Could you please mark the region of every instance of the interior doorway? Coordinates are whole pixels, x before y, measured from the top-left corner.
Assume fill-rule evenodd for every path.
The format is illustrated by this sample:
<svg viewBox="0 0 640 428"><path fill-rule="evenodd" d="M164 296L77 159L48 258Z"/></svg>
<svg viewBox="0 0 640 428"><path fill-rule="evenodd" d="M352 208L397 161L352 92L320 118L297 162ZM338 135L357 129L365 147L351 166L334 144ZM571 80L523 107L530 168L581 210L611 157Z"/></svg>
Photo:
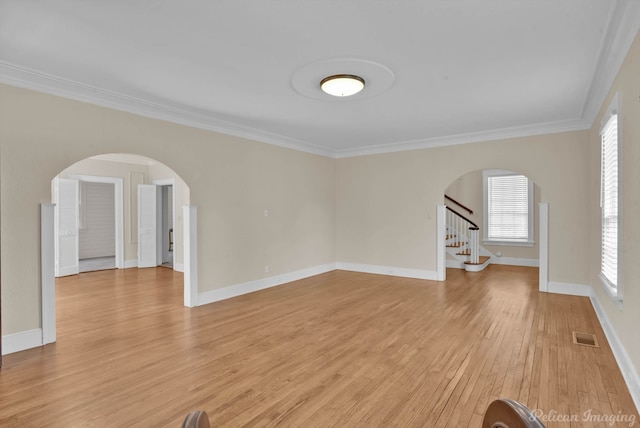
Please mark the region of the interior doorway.
<svg viewBox="0 0 640 428"><path fill-rule="evenodd" d="M469 242L478 244L476 250L482 258L474 264L499 264L534 267L539 267L539 291L547 291L548 275L548 204L541 199L541 190L534 180L516 171L501 169L480 169L461 175L446 188L443 195L444 204L439 206L438 242L439 258L438 271L441 275L442 279L446 279L446 268L460 268L474 272L479 270L468 269L468 264L474 265L470 255L474 251ZM477 235L472 239L465 233L474 229ZM500 203L489 204L490 195ZM489 233L490 225L499 231ZM492 222L488 220L493 213ZM455 243L456 238L462 239ZM491 184L494 188L491 194Z"/></svg>
<svg viewBox="0 0 640 428"><path fill-rule="evenodd" d="M188 307L197 306L197 208L190 204L189 187L171 168L144 156L125 154L111 154L91 157L71 165L57 175L52 181L52 204L41 204L42 259L42 309L43 343L55 342L56 309L55 300L55 277L78 274L80 270L80 260L94 258L86 253L90 246L83 248L81 244L81 236L91 213L81 212L89 194L83 196L82 183L100 183L108 186L98 186L105 194L112 195L113 204L102 204L99 210L114 212L108 216L113 220L111 247L115 244L115 253L115 267L119 269L144 267L142 255L147 254L151 263L148 267L167 266L184 273L183 285L184 305ZM151 189L154 196L152 204L139 204L143 188ZM148 227L141 221L150 206L153 227ZM153 242L148 251L141 251L150 236ZM89 185L84 191L91 191Z"/></svg>
<svg viewBox="0 0 640 428"><path fill-rule="evenodd" d="M158 221L160 224L160 232L157 243L158 249L160 256L159 265L163 267L174 269L174 256L176 223L175 220L176 217L175 190L176 183L174 179L160 179L152 181L154 185L158 186L160 202L159 203Z"/></svg>
<svg viewBox="0 0 640 428"><path fill-rule="evenodd" d="M123 228L124 217L123 200L123 179L119 177L99 176L80 174L66 174L55 177L52 183L52 201L55 206L54 212L55 242L55 277L77 274L81 272L81 259L86 261L82 263L84 271L95 270L100 265L109 268L124 268L124 251Z"/></svg>
<svg viewBox="0 0 640 428"><path fill-rule="evenodd" d="M79 273L116 268L116 246L115 242L116 232L115 220L116 216L115 207L115 185L112 183L90 182L80 180L79 186Z"/></svg>

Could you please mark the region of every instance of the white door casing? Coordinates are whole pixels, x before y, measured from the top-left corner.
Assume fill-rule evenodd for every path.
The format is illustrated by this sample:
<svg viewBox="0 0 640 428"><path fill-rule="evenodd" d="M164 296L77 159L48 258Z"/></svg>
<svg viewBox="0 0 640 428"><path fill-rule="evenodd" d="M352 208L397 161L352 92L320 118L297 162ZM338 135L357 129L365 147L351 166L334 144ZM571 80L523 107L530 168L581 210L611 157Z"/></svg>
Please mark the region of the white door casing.
<svg viewBox="0 0 640 428"><path fill-rule="evenodd" d="M158 266L161 262L162 258L161 248L156 243L161 236L161 221L159 221L159 216L161 208L161 202L160 187L155 185L141 184L138 187L138 267L141 268Z"/></svg>
<svg viewBox="0 0 640 428"><path fill-rule="evenodd" d="M124 180L119 177L95 176L87 175L71 174L67 177L84 182L114 184L115 198L114 202L115 206L115 254L116 268L121 269L125 267L124 256L124 203L123 199L124 189Z"/></svg>
<svg viewBox="0 0 640 428"><path fill-rule="evenodd" d="M172 223L168 226L173 229L174 233L173 238L174 242L173 249L173 269L183 271L183 268L177 269L178 263L177 264L178 248L175 244L177 235L177 216L182 214L176 210L176 204L177 182L175 178L169 178L167 179L156 179L152 181L153 184L165 189L167 186L171 186L172 191L170 200L168 201L169 205L168 209L171 210ZM162 239L159 239L158 243L161 247L162 259L168 258L168 247L162 245L163 243L164 235L168 231L162 230ZM161 215L162 222L164 222L165 218Z"/></svg>
<svg viewBox="0 0 640 428"><path fill-rule="evenodd" d="M54 182L55 220L55 273L56 277L72 275L79 273L79 245L78 214L79 180L56 178Z"/></svg>

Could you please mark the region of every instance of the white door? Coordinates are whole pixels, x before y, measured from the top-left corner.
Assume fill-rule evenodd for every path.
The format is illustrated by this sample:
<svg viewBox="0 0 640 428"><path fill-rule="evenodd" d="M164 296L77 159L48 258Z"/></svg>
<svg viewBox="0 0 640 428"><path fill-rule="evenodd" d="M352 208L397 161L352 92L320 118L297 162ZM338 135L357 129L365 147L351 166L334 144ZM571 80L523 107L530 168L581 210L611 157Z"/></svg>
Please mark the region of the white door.
<svg viewBox="0 0 640 428"><path fill-rule="evenodd" d="M56 277L71 275L79 273L79 232L78 228L79 210L79 181L77 180L56 178L54 182L55 222L55 273Z"/></svg>
<svg viewBox="0 0 640 428"><path fill-rule="evenodd" d="M139 184L138 190L138 267L142 268L147 267L154 267L160 265L162 258L161 249L158 245L158 240L161 240L161 221L158 219L161 211L161 200L160 187L155 185L151 185Z"/></svg>

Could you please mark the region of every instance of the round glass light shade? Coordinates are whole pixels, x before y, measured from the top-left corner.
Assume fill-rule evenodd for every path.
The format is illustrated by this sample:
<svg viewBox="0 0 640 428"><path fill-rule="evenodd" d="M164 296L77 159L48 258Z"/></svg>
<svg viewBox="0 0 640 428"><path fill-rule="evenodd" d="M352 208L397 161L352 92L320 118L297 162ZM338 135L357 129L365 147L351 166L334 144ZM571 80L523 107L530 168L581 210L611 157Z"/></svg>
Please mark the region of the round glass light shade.
<svg viewBox="0 0 640 428"><path fill-rule="evenodd" d="M361 77L353 75L343 74L333 75L325 78L320 82L320 86L323 92L336 97L347 97L358 93L365 87L365 81Z"/></svg>

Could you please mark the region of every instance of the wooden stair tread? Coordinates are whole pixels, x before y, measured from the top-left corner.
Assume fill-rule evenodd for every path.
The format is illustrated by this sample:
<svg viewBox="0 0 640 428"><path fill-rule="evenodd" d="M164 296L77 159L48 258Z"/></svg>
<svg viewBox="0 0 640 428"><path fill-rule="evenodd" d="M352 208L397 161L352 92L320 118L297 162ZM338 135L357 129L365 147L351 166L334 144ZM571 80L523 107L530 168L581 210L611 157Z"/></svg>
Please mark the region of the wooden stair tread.
<svg viewBox="0 0 640 428"><path fill-rule="evenodd" d="M488 256L479 256L479 263L473 263L469 261L465 261L464 264L473 265L480 265L486 262L486 261L491 258Z"/></svg>
<svg viewBox="0 0 640 428"><path fill-rule="evenodd" d="M467 249L467 250L456 253L456 255L463 255L467 256L471 255L471 253L469 249Z"/></svg>
<svg viewBox="0 0 640 428"><path fill-rule="evenodd" d="M445 246L448 247L455 248L462 247L464 245L466 245L466 243L455 243L453 244L449 244Z"/></svg>

